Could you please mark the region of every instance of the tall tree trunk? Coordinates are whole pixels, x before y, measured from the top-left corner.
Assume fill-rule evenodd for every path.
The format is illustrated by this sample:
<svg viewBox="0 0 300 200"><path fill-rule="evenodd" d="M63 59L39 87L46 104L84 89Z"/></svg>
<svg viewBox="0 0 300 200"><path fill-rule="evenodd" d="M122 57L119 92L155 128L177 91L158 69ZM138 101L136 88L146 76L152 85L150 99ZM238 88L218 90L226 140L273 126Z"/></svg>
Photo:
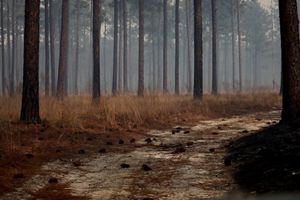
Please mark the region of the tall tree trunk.
<svg viewBox="0 0 300 200"><path fill-rule="evenodd" d="M51 63L51 88L52 96L55 96L56 92L56 73L55 56L55 24L54 7L54 0L50 0L49 2L50 16L50 45Z"/></svg>
<svg viewBox="0 0 300 200"><path fill-rule="evenodd" d="M119 18L118 16L119 24L119 40L118 57L118 92L121 93L122 93L123 89L122 74L123 67L122 63L123 59L122 53L123 49L123 36L122 38L123 33L123 29L122 12L122 3L124 3L120 0L119 3Z"/></svg>
<svg viewBox="0 0 300 200"><path fill-rule="evenodd" d="M59 66L58 72L57 93L57 97L61 100L63 100L64 96L66 96L67 91L66 84L68 59L68 55L69 25L69 0L62 0L62 13L61 34L60 45Z"/></svg>
<svg viewBox="0 0 300 200"><path fill-rule="evenodd" d="M163 68L161 64L161 33L162 29L161 24L161 19L163 14L160 7L158 7L158 11L159 15L158 20L158 25L159 27L157 33L157 43L158 41L157 50L157 89L160 90L161 90L162 82L162 68Z"/></svg>
<svg viewBox="0 0 300 200"><path fill-rule="evenodd" d="M75 79L74 83L75 89L75 95L78 95L78 82L79 60L79 32L80 16L80 1L78 0L76 2L76 37L75 35L76 39L75 56Z"/></svg>
<svg viewBox="0 0 300 200"><path fill-rule="evenodd" d="M24 42L24 60L23 85L22 104L20 120L23 121L33 123L40 123L39 108L39 26L40 4L40 0L26 0L25 5L25 19Z"/></svg>
<svg viewBox="0 0 300 200"><path fill-rule="evenodd" d="M282 54L282 62L283 84L283 100L282 121L286 123L299 119L300 115L300 54L299 31L298 21L297 6L296 0L279 0L280 22Z"/></svg>
<svg viewBox="0 0 300 200"><path fill-rule="evenodd" d="M235 90L235 37L234 20L235 11L234 8L234 0L231 0L231 28L232 36L231 34L232 38L231 36L232 42L232 48L231 46L232 54L232 88L234 92Z"/></svg>
<svg viewBox="0 0 300 200"><path fill-rule="evenodd" d="M107 23L105 18L104 23L104 31L103 46L103 69L104 77L103 75L104 83L104 91L106 94L107 90L107 73L106 70L107 72L106 68L107 70L106 62L106 50L107 46L106 48L107 44Z"/></svg>
<svg viewBox="0 0 300 200"><path fill-rule="evenodd" d="M49 72L50 74L49 65L49 0L45 0L45 93L46 97L48 97L50 92L50 87Z"/></svg>
<svg viewBox="0 0 300 200"><path fill-rule="evenodd" d="M7 0L7 57L8 63L7 61L7 66L8 72L7 70L8 76L8 82L9 84L7 89L8 89L10 97L12 95L11 86L11 68L12 70L11 65L11 40L10 23L11 25L10 18L10 6L9 2L12 0Z"/></svg>
<svg viewBox="0 0 300 200"><path fill-rule="evenodd" d="M217 0L213 0L211 1L212 7L212 94L214 95L218 94L218 75L217 71L218 63L217 50L218 52L217 42L218 38L217 40L218 30L217 31L218 25L217 18Z"/></svg>
<svg viewBox="0 0 300 200"><path fill-rule="evenodd" d="M155 23L154 12L156 12L152 10L151 15L151 36L152 52L152 87L154 92L156 89L156 60L155 43L155 36L154 38L155 34L154 35L155 31Z"/></svg>
<svg viewBox="0 0 300 200"><path fill-rule="evenodd" d="M118 0L114 0L114 39L113 56L113 70L112 87L112 94L115 96L117 93L117 74L118 60L117 62L118 56L118 21Z"/></svg>
<svg viewBox="0 0 300 200"><path fill-rule="evenodd" d="M168 9L167 11L168 0L164 0L163 3L163 16L164 14L163 21L163 92L166 93L168 92L168 23Z"/></svg>
<svg viewBox="0 0 300 200"><path fill-rule="evenodd" d="M4 29L4 0L1 0L1 45L2 57L1 56L2 63L2 95L5 96L6 94L6 78L5 61L5 38Z"/></svg>
<svg viewBox="0 0 300 200"><path fill-rule="evenodd" d="M10 96L13 96L15 93L15 60L16 44L16 40L15 35L16 37L15 30L15 26L16 22L15 17L15 6L16 0L13 0L12 3L12 17L11 21L12 29L12 58L11 56L12 61L11 65L10 82Z"/></svg>
<svg viewBox="0 0 300 200"><path fill-rule="evenodd" d="M138 67L138 96L143 96L144 94L144 0L139 0L139 48Z"/></svg>
<svg viewBox="0 0 300 200"><path fill-rule="evenodd" d="M240 1L238 0L236 1L237 11L237 23L238 39L238 44L239 60L239 90L241 93L242 89L242 84L243 83L242 76L242 59L241 42L242 42L241 39L240 22Z"/></svg>
<svg viewBox="0 0 300 200"><path fill-rule="evenodd" d="M194 46L195 44L194 51L194 55L195 53L194 60L194 98L200 100L202 100L203 96L203 52L202 31L202 0L194 0Z"/></svg>
<svg viewBox="0 0 300 200"><path fill-rule="evenodd" d="M128 64L128 51L127 53L128 45L128 41L127 24L128 19L127 6L127 0L123 0L123 35L123 43L124 41L123 48L123 85L125 94L127 91L128 93L128 68L127 70Z"/></svg>
<svg viewBox="0 0 300 200"><path fill-rule="evenodd" d="M100 15L101 17L100 11L101 9L100 4L100 0L93 0L93 67L93 101L97 103L99 101L100 95Z"/></svg>
<svg viewBox="0 0 300 200"><path fill-rule="evenodd" d="M188 0L186 0L186 21L187 39L187 68L188 74L187 72L188 86L188 92L191 92L192 90L192 72L191 55L191 32L190 34L191 26L191 21L190 16L191 8L190 1Z"/></svg>
<svg viewBox="0 0 300 200"><path fill-rule="evenodd" d="M180 16L179 9L179 0L176 0L175 5L176 8L174 9L176 10L175 13L175 92L178 96L180 92L179 86L180 88L179 79L179 56L180 58L179 51L179 20Z"/></svg>

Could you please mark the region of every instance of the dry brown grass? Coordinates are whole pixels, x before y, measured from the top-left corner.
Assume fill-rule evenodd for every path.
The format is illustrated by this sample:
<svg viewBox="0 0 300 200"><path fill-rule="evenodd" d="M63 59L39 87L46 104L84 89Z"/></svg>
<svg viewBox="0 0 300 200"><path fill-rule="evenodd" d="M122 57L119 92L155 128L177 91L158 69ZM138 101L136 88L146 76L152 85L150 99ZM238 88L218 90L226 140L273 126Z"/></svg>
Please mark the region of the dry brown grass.
<svg viewBox="0 0 300 200"><path fill-rule="evenodd" d="M133 138L137 139L145 137L146 130L151 129L167 129L174 125L195 125L202 119L207 119L237 115L260 111L267 111L281 108L281 99L277 94L267 93L261 93L257 94L222 95L215 97L206 95L203 102L194 102L191 96L163 96L159 95L142 98L131 96L103 97L99 106L92 105L90 97L85 96L77 97L69 97L63 103L52 98L48 99L42 97L40 106L43 123L40 125L29 125L18 122L20 107L20 97L12 98L0 98L0 193L12 191L39 171L39 167L50 160L68 157L76 157L79 149L85 149L91 152L96 152L101 148L107 148L106 143L109 141L117 144L120 138L127 142ZM14 174L23 173L25 178L19 180L14 178ZM27 159L26 153L34 154L34 158ZM132 150L134 147L122 149L128 151ZM38 196L45 191L39 191ZM63 194L69 192L62 190ZM62 153L57 153L58 149Z"/></svg>
<svg viewBox="0 0 300 200"><path fill-rule="evenodd" d="M280 98L277 94L271 93L260 93L256 94L222 95L216 97L208 95L204 97L204 102L194 102L191 96L164 96L160 95L154 96L149 95L144 98L132 96L103 97L99 106L92 105L90 97L85 96L77 97L70 97L62 102L52 98L41 98L41 117L46 120L52 123L65 123L75 128L83 125L83 123L89 120L105 127L117 127L121 126L125 128L129 128L133 126L140 126L151 125L152 122L161 121L174 121L169 118L176 118L182 116L191 116L201 118L222 117L222 116L242 114L246 112L265 110L269 110L273 108L279 109L281 103ZM17 121L19 116L20 106L20 97L14 98L0 98L0 120L8 121Z"/></svg>

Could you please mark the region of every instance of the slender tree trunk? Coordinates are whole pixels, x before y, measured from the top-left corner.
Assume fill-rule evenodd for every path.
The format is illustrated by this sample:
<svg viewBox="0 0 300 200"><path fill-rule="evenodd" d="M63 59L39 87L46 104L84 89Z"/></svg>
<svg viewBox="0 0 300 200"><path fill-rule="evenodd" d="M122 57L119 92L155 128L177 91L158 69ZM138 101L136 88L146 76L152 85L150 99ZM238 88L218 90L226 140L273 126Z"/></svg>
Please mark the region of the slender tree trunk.
<svg viewBox="0 0 300 200"><path fill-rule="evenodd" d="M119 24L119 40L118 57L118 92L121 93L122 93L123 89L122 74L123 67L122 63L123 59L123 53L122 55L123 49L123 36L122 38L123 33L123 29L122 12L122 3L124 3L120 0L119 3L119 18L118 16Z"/></svg>
<svg viewBox="0 0 300 200"><path fill-rule="evenodd" d="M8 72L7 70L8 75L9 83L7 90L8 89L10 97L12 95L11 86L11 68L12 70L11 61L11 40L10 23L11 25L10 18L10 7L9 2L12 0L8 0L7 3L7 57L8 63L7 61L7 66Z"/></svg>
<svg viewBox="0 0 300 200"><path fill-rule="evenodd" d="M217 48L217 38L218 32L217 28L218 24L217 19L217 0L213 0L211 1L212 5L212 93L213 95L217 95L218 93L218 75L217 70L218 64L218 60L217 53L218 55Z"/></svg>
<svg viewBox="0 0 300 200"><path fill-rule="evenodd" d="M128 51L127 53L128 45L127 47L128 43L127 23L128 19L127 4L127 0L123 0L123 32L124 30L123 37L123 43L124 41L123 48L123 85L125 94L127 92L128 92L128 57Z"/></svg>
<svg viewBox="0 0 300 200"><path fill-rule="evenodd" d="M155 37L154 37L155 32L154 28L155 30L155 22L154 15L154 11L152 11L151 14L151 35L152 51L152 83L153 91L157 90L156 89L156 60L155 43Z"/></svg>
<svg viewBox="0 0 300 200"><path fill-rule="evenodd" d="M242 82L243 84L242 75L242 59L241 42L242 42L241 39L240 22L240 1L238 0L236 1L237 11L237 20L238 42L239 59L239 90L241 93L242 89Z"/></svg>
<svg viewBox="0 0 300 200"><path fill-rule="evenodd" d="M62 14L61 33L60 46L59 65L58 75L57 92L57 97L61 100L63 100L64 96L66 96L67 88L66 89L66 84L68 59L68 50L69 30L69 0L62 0Z"/></svg>
<svg viewBox="0 0 300 200"><path fill-rule="evenodd" d="M300 115L300 54L299 31L298 21L297 6L296 0L279 0L280 22L282 54L282 62L283 84L283 103L282 118L282 122L287 123L299 119Z"/></svg>
<svg viewBox="0 0 300 200"><path fill-rule="evenodd" d="M179 20L180 16L179 9L179 0L176 0L175 5L176 8L174 9L176 10L175 13L175 91L176 95L179 95L180 91L179 77L179 56L180 58L179 49Z"/></svg>
<svg viewBox="0 0 300 200"><path fill-rule="evenodd" d="M195 56L194 57L194 98L200 100L202 100L203 96L203 52L202 31L202 0L194 0L194 44L195 42L194 52Z"/></svg>
<svg viewBox="0 0 300 200"><path fill-rule="evenodd" d="M107 38L107 23L105 19L104 24L104 31L103 46L103 62L104 78L104 91L106 94L107 90L107 76L106 67L107 69L106 64L106 54Z"/></svg>
<svg viewBox="0 0 300 200"><path fill-rule="evenodd" d="M191 22L190 16L191 8L190 1L188 0L186 0L186 21L187 39L187 63L188 71L187 75L188 83L188 92L191 92L192 90L192 72L191 55L191 32L190 34L191 24L190 26Z"/></svg>
<svg viewBox="0 0 300 200"><path fill-rule="evenodd" d="M232 51L232 88L234 92L235 90L235 37L234 20L235 11L234 8L234 0L231 0L231 11L232 9L231 18L231 24L232 36L231 34L232 38L231 37L232 41L232 49L231 47Z"/></svg>
<svg viewBox="0 0 300 200"><path fill-rule="evenodd" d="M25 19L24 42L24 60L23 85L22 104L20 120L23 121L33 123L40 123L39 108L39 26L40 4L40 0L26 0L25 5Z"/></svg>
<svg viewBox="0 0 300 200"><path fill-rule="evenodd" d="M2 58L1 56L2 64L2 95L5 96L6 94L6 78L5 61L5 43L4 22L4 0L1 0L1 48Z"/></svg>
<svg viewBox="0 0 300 200"><path fill-rule="evenodd" d="M98 102L100 97L100 15L101 17L100 11L101 9L100 4L100 0L93 0L93 67L93 100L94 102Z"/></svg>
<svg viewBox="0 0 300 200"><path fill-rule="evenodd" d="M128 61L128 67L129 65L128 72L129 72L128 75L129 78L128 85L130 91L132 88L132 20L130 16L129 18L129 42L128 46L129 50L128 55L129 60Z"/></svg>
<svg viewBox="0 0 300 200"><path fill-rule="evenodd" d="M138 68L138 75L139 73L138 80L138 96L143 96L144 94L144 0L139 0L139 49Z"/></svg>
<svg viewBox="0 0 300 200"><path fill-rule="evenodd" d="M49 0L50 18L50 45L51 63L51 86L52 96L55 96L56 92L56 73L55 56L55 25L54 8L54 0Z"/></svg>
<svg viewBox="0 0 300 200"><path fill-rule="evenodd" d="M49 77L50 70L49 65L49 4L48 0L45 0L45 93L46 97L48 97L50 92L50 83Z"/></svg>
<svg viewBox="0 0 300 200"><path fill-rule="evenodd" d="M163 25L164 28L163 33L163 92L166 93L168 92L168 23L168 9L167 11L168 0L164 0L163 3L163 11L164 17Z"/></svg>
<svg viewBox="0 0 300 200"><path fill-rule="evenodd" d="M15 17L15 6L16 0L13 0L12 3L12 17L11 21L12 29L12 58L11 56L12 61L11 65L10 82L10 96L14 96L15 92L15 61L16 43L16 39L15 26L16 22Z"/></svg>
<svg viewBox="0 0 300 200"><path fill-rule="evenodd" d="M80 1L78 0L76 2L76 40L75 58L75 89L75 95L78 95L78 79L79 63L79 32L80 16Z"/></svg>
<svg viewBox="0 0 300 200"><path fill-rule="evenodd" d="M161 64L161 28L162 30L161 24L161 20L163 13L162 14L161 10L159 6L158 11L159 15L158 20L158 25L159 27L157 33L157 43L158 41L157 50L157 89L160 90L161 90L162 82L162 68L163 68Z"/></svg>
<svg viewBox="0 0 300 200"><path fill-rule="evenodd" d="M117 73L118 61L117 63L118 55L118 6L118 0L114 0L114 39L113 56L113 70L112 87L112 93L114 96L117 95Z"/></svg>

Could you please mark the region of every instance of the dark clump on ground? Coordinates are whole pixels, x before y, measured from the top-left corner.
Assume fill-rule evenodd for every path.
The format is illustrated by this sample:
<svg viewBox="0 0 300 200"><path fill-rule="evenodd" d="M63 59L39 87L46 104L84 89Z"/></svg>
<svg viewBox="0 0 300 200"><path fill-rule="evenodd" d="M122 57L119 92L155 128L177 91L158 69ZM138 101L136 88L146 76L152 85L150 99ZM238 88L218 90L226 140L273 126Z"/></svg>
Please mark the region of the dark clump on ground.
<svg viewBox="0 0 300 200"><path fill-rule="evenodd" d="M228 147L228 153L224 160L224 164L227 166L231 166L233 175L240 189L247 192L255 192L259 194L266 193L274 193L299 192L300 178L300 129L299 127L283 125L276 125L265 129L253 135L246 136L235 141Z"/></svg>

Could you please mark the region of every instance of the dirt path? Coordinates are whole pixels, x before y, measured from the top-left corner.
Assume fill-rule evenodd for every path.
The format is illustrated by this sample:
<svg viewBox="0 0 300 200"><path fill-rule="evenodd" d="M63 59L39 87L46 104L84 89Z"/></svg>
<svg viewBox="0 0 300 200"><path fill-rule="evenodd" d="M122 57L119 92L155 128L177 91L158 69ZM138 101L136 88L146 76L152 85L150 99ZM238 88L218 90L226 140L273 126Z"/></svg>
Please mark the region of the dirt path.
<svg viewBox="0 0 300 200"><path fill-rule="evenodd" d="M91 199L160 199L164 200L183 199L215 199L223 196L236 187L226 169L224 162L225 146L233 139L249 134L278 121L279 117L279 111L268 113L262 113L233 118L204 121L193 127L175 127L173 131L169 131L163 132L154 130L149 132L149 144L144 140L136 141L134 150L126 153L97 153L80 155L76 160L59 160L47 164L42 167L42 173L35 176L15 192L0 197L0 199L30 199L30 194L46 186L50 177L54 177L58 179L59 183L66 183L74 196L85 196ZM129 144L116 147L111 145L111 148L127 148Z"/></svg>

